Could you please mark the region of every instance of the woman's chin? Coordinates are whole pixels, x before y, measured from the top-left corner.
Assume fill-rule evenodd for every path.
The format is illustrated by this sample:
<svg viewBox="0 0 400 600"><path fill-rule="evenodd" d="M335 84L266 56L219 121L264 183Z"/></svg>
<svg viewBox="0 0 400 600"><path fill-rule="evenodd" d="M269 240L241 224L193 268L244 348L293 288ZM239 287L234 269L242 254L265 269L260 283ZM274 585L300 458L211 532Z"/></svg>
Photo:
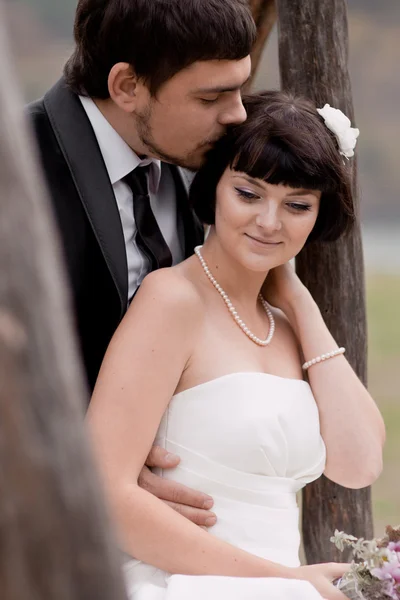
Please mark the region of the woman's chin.
<svg viewBox="0 0 400 600"><path fill-rule="evenodd" d="M241 261L244 267L249 271L255 274L266 274L272 269L278 266L282 263L271 258L261 257L258 255L254 255L252 256L247 256Z"/></svg>
<svg viewBox="0 0 400 600"><path fill-rule="evenodd" d="M280 253L276 256L260 256L259 254L251 253L246 252L246 255L242 257L241 264L249 271L253 272L254 274L258 273L262 273L267 274L271 270L280 266L294 259L294 254L286 255L288 254L283 255Z"/></svg>

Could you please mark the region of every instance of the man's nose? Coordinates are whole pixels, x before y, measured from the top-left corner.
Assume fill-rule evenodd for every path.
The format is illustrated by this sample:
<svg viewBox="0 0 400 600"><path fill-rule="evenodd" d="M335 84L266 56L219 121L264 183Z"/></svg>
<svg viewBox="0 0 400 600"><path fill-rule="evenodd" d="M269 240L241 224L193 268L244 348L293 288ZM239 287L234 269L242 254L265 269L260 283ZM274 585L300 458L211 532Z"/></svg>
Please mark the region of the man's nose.
<svg viewBox="0 0 400 600"><path fill-rule="evenodd" d="M246 120L247 116L246 111L242 102L242 98L239 92L236 98L230 107L225 110L220 116L219 121L221 125L234 125L242 123Z"/></svg>

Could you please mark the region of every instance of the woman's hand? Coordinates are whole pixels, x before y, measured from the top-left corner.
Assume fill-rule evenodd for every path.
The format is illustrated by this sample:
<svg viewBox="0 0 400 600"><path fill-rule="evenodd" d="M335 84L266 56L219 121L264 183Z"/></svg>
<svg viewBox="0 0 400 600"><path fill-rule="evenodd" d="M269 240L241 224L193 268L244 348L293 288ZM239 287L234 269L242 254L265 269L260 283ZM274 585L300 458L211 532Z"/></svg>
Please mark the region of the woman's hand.
<svg viewBox="0 0 400 600"><path fill-rule="evenodd" d="M264 283L262 290L262 294L270 304L281 310L289 317L291 309L299 299L310 295L307 289L297 275L292 264L289 262L271 270L268 275Z"/></svg>
<svg viewBox="0 0 400 600"><path fill-rule="evenodd" d="M213 499L209 496L203 493L189 488L183 485L161 477L153 473L150 469L153 467L165 469L170 469L175 467L179 464L180 460L178 456L170 453L160 446L153 446L146 460L146 464L143 468L138 479L139 486L146 490L155 496L162 500L176 511L197 525L205 527L210 527L216 524L216 515L209 510L213 505Z"/></svg>
<svg viewBox="0 0 400 600"><path fill-rule="evenodd" d="M296 578L309 581L326 600L346 600L346 596L331 583L333 581L341 577L350 569L350 565L346 563L325 563L299 567L294 569Z"/></svg>

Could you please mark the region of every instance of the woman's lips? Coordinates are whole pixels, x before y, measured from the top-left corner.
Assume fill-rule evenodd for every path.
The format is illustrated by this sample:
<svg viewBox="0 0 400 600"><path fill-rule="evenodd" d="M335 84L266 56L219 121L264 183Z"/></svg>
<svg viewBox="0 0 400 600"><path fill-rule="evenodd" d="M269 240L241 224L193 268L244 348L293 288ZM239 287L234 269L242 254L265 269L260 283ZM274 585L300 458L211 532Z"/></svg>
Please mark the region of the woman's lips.
<svg viewBox="0 0 400 600"><path fill-rule="evenodd" d="M271 246L276 246L281 244L283 242L277 241L267 240L252 236L249 234L245 234L249 239L256 243L266 247Z"/></svg>

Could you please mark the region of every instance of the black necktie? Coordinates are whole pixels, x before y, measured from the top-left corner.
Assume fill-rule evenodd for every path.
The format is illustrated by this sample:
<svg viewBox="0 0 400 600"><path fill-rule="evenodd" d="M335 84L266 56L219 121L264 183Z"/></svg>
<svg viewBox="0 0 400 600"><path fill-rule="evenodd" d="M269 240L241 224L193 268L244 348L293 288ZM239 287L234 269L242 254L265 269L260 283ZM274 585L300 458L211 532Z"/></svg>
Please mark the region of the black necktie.
<svg viewBox="0 0 400 600"><path fill-rule="evenodd" d="M124 179L131 189L133 196L133 211L137 230L136 237L136 242L139 249L150 261L152 270L159 268L170 267L172 264L172 256L169 248L164 239L151 208L148 190L147 173L149 167L138 167L124 178Z"/></svg>

